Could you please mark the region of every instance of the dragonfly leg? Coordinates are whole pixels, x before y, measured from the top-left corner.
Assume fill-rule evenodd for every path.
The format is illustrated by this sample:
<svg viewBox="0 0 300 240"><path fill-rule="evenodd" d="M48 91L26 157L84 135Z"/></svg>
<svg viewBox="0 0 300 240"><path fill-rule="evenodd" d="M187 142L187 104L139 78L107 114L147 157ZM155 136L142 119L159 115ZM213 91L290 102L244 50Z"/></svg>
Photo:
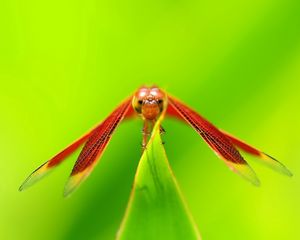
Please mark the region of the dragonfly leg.
<svg viewBox="0 0 300 240"><path fill-rule="evenodd" d="M143 152L146 148L147 143L150 135L151 133L151 131L149 131L149 127L150 127L149 121L145 120L144 123L144 125L142 131L143 136L142 141L142 150Z"/></svg>
<svg viewBox="0 0 300 240"><path fill-rule="evenodd" d="M166 133L165 129L160 125L160 133L161 135Z"/></svg>
<svg viewBox="0 0 300 240"><path fill-rule="evenodd" d="M144 125L142 129L143 138L142 139L142 151L144 151L149 140L149 138L152 132L154 126L156 122L156 120L150 120L152 121L146 120L144 120ZM166 132L162 126L160 126L160 134L164 134ZM163 140L162 144L166 143Z"/></svg>
<svg viewBox="0 0 300 240"><path fill-rule="evenodd" d="M165 129L160 125L160 134L162 135L166 133ZM163 146L165 143L165 142L163 139L162 142Z"/></svg>

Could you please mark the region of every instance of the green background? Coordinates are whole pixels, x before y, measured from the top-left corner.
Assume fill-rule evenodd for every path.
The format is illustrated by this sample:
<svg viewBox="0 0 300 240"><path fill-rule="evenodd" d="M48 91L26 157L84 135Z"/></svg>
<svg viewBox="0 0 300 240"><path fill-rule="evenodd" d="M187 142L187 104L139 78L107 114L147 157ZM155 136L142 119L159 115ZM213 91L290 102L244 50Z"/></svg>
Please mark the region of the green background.
<svg viewBox="0 0 300 240"><path fill-rule="evenodd" d="M293 178L282 176L256 163L254 158L245 155L258 174L262 183L262 187L256 188L233 173L212 152L194 131L181 123L166 119L163 125L167 132L164 137L166 152L185 198L204 239L300 239L300 182L299 178L300 166L300 114L300 2L291 0L217 1L176 0L172 1L90 1L33 1L1 0L0 5L0 165L0 239L113 239L123 216L131 188L135 171L141 154L141 121L135 120L123 123L114 136L98 166L80 189L69 198L63 199L62 194L64 185L77 155L74 155L42 182L25 192L19 193L18 187L31 171L108 115L117 104L144 83L154 83L186 102L218 126L232 133L281 160L294 174Z"/></svg>

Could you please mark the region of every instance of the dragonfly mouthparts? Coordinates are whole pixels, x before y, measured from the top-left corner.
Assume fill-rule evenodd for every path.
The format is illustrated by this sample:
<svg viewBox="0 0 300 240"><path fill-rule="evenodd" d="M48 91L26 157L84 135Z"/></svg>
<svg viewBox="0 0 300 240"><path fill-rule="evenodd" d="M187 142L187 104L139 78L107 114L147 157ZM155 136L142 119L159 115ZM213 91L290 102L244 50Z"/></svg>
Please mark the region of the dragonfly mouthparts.
<svg viewBox="0 0 300 240"><path fill-rule="evenodd" d="M145 99L143 103L149 104L153 104L158 102L154 99L148 100L150 99L146 99L146 101Z"/></svg>
<svg viewBox="0 0 300 240"><path fill-rule="evenodd" d="M150 94L150 95L147 96L143 103L146 104L157 104L157 100L156 100L155 96L154 96Z"/></svg>

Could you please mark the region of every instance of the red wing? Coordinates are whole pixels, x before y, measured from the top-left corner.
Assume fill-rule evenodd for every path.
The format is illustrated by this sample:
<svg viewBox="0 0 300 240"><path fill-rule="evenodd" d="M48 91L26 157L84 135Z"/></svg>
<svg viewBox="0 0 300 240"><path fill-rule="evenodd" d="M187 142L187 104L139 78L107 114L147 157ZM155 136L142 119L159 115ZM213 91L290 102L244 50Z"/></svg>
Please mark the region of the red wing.
<svg viewBox="0 0 300 240"><path fill-rule="evenodd" d="M233 145L242 150L254 156L258 157L261 162L271 168L286 175L291 176L292 176L292 173L281 163L277 160L275 159L271 156L253 147L241 140L222 130L220 130L231 142ZM168 116L176 118L180 120L185 120L172 104L169 104L167 111Z"/></svg>
<svg viewBox="0 0 300 240"><path fill-rule="evenodd" d="M48 173L62 162L70 155L75 151L85 142L86 142L89 137L92 133L95 130L100 127L98 126L93 129L84 135L66 148L49 160L43 164L34 171L29 176L20 187L19 190L21 191L29 187L41 179L48 174Z"/></svg>
<svg viewBox="0 0 300 240"><path fill-rule="evenodd" d="M69 179L65 187L64 195L66 196L75 190L78 186L90 173L97 162L101 156L111 137L114 131L119 124L124 118L127 114L130 108L131 104L131 98L123 103L107 117L104 121L90 136L84 147L81 152L74 166Z"/></svg>
<svg viewBox="0 0 300 240"><path fill-rule="evenodd" d="M259 157L262 162L271 168L286 175L291 176L292 176L292 173L281 163L277 160L265 153L253 147L224 131L221 132L237 147L250 154L254 156Z"/></svg>
<svg viewBox="0 0 300 240"><path fill-rule="evenodd" d="M41 179L48 174L48 173L62 162L70 155L75 151L93 135L93 133L102 131L103 128L109 118L110 120L112 115L111 115L102 123L98 125L91 130L73 143L59 153L49 160L43 164L34 171L29 176L20 187L19 190L22 191L27 188L29 187ZM130 111L130 109L127 109L125 113L123 113L127 115L124 117L130 117L133 115L133 111ZM118 108L111 114L114 114L117 110L121 111L121 109L120 109L125 103L129 105L131 100L128 100Z"/></svg>
<svg viewBox="0 0 300 240"><path fill-rule="evenodd" d="M243 158L227 137L213 125L197 113L190 108L184 104L177 100L172 97L168 96L169 104L170 105L167 111L167 114L183 119L191 125L206 142L214 151L220 158L224 160L227 165L234 171L253 183L255 185L259 185L259 181L254 172L251 168Z"/></svg>

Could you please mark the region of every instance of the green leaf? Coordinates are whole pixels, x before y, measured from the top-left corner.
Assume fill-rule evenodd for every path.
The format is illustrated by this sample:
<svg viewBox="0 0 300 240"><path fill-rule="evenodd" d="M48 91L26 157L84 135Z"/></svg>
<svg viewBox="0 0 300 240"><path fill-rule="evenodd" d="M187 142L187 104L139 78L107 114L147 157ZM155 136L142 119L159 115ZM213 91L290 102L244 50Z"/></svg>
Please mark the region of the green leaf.
<svg viewBox="0 0 300 240"><path fill-rule="evenodd" d="M139 163L135 178L134 184L126 212L117 237L118 240L130 240L141 239L145 240L150 239L164 240L173 239L187 240L192 239L200 239L200 235L196 226L187 208L179 189L178 185L170 167L161 139L159 129L161 118L156 124L146 149L143 154Z"/></svg>

